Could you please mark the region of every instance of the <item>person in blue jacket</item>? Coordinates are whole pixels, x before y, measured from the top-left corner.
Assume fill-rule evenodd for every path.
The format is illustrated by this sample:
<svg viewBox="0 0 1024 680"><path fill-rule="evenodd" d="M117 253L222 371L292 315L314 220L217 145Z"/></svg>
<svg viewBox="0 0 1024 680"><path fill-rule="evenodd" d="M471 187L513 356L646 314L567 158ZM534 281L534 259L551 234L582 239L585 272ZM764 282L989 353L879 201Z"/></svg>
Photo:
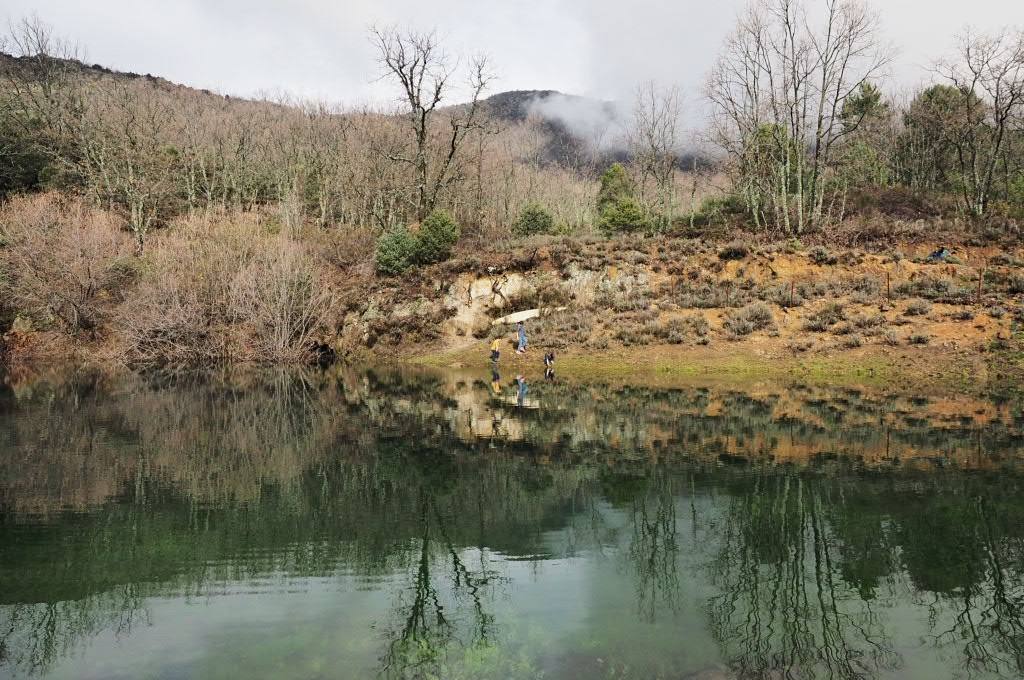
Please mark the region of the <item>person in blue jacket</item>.
<svg viewBox="0 0 1024 680"><path fill-rule="evenodd" d="M518 335L518 344L517 353L525 353L527 349L527 337L524 323L521 321L517 323Z"/></svg>

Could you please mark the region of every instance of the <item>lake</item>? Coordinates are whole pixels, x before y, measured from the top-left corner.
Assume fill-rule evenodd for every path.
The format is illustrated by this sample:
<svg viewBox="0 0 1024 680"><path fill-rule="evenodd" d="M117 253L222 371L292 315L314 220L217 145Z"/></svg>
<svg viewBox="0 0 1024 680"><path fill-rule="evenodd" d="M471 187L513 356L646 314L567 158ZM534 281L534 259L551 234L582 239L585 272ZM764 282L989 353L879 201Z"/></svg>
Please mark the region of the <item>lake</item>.
<svg viewBox="0 0 1024 680"><path fill-rule="evenodd" d="M0 384L0 677L87 678L692 678L1018 678L1024 676L1024 415L1019 401L773 384L697 384L670 389L409 369L335 367L328 371L226 370L201 374L48 374L12 376Z"/></svg>

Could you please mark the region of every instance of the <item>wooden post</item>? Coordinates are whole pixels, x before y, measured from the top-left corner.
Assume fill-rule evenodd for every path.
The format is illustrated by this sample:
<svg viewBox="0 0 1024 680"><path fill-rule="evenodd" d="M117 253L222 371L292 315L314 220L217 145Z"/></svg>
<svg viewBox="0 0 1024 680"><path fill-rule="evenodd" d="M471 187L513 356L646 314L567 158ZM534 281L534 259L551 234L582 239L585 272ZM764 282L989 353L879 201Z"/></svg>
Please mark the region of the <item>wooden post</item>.
<svg viewBox="0 0 1024 680"><path fill-rule="evenodd" d="M979 271L978 291L977 294L977 301L979 305L982 299L983 289L983 282L985 270L984 268Z"/></svg>
<svg viewBox="0 0 1024 680"><path fill-rule="evenodd" d="M790 304L790 308L794 307L795 289L795 282L791 281L791 287Z"/></svg>
<svg viewBox="0 0 1024 680"><path fill-rule="evenodd" d="M891 301L890 273L890 272L886 271L886 292L887 300Z"/></svg>

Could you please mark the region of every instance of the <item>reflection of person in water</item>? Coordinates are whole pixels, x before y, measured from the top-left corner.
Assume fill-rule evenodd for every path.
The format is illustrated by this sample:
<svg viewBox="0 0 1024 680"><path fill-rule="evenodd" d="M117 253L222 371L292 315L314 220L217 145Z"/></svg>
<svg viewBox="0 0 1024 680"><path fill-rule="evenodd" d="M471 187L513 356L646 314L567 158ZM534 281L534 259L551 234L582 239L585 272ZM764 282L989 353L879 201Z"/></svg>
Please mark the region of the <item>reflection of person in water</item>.
<svg viewBox="0 0 1024 680"><path fill-rule="evenodd" d="M525 398L528 391L528 387L524 377L520 375L516 377L517 388L518 386L517 395L517 407L523 407L525 402Z"/></svg>
<svg viewBox="0 0 1024 680"><path fill-rule="evenodd" d="M500 374L496 371L492 371L491 382L491 388L496 397L501 394L501 381Z"/></svg>
<svg viewBox="0 0 1024 680"><path fill-rule="evenodd" d="M544 355L545 375L545 380L553 381L555 377L554 365L555 361L555 356L554 352L549 352Z"/></svg>

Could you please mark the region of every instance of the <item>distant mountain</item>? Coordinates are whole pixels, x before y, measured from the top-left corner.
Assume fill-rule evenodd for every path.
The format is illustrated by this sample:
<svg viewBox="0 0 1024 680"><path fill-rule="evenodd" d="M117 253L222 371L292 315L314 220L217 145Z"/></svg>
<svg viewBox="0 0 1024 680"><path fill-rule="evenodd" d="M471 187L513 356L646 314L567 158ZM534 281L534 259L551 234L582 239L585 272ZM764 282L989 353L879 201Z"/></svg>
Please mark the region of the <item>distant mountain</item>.
<svg viewBox="0 0 1024 680"><path fill-rule="evenodd" d="M623 119L622 112L614 103L550 90L518 90L498 93L487 98L483 102L493 118L507 125L521 125L531 118L537 121L547 137L541 156L542 162L581 169L623 157L615 142ZM187 93L240 103L260 101L225 95L176 83L158 76L111 69L98 64L87 64L80 61L47 57L15 57L0 51L0 70L26 70L38 77L61 70L88 78L108 78L145 81L152 86L165 91ZM280 104L265 102L273 107ZM451 108L458 108L466 105L459 104Z"/></svg>
<svg viewBox="0 0 1024 680"><path fill-rule="evenodd" d="M551 90L518 90L495 94L484 101L494 119L512 124L521 124L531 117L539 123L549 137L543 156L546 162L579 168L621 159L623 155L621 137L627 117L621 106L615 103Z"/></svg>

